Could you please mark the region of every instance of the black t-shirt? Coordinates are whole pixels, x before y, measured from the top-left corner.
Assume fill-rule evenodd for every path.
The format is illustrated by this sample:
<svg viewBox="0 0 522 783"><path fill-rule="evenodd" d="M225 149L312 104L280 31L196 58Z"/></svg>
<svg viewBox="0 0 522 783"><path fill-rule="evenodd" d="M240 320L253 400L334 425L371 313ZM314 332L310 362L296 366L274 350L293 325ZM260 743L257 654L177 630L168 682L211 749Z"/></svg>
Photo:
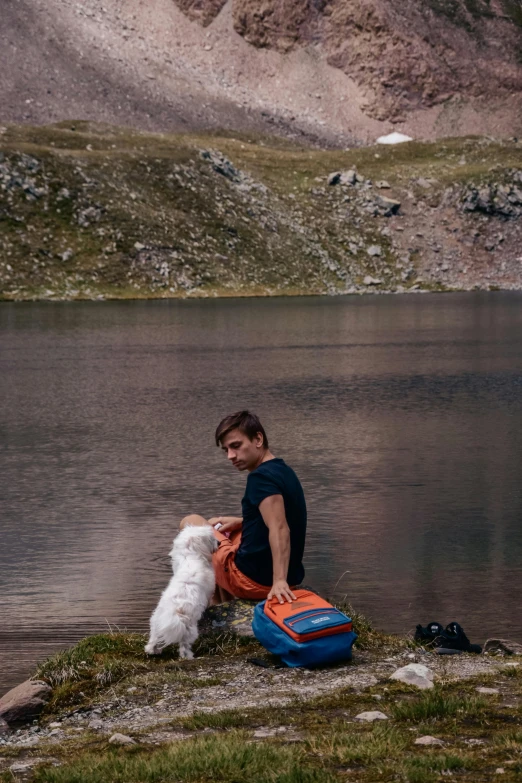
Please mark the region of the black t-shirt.
<svg viewBox="0 0 522 783"><path fill-rule="evenodd" d="M263 463L248 475L245 494L242 500L242 511L243 517L241 543L235 558L235 562L240 571L255 582L265 586L271 586L273 582L273 568L268 529L259 510L260 503L267 497L275 495L282 495L284 503L286 519L290 530L290 557L287 581L292 586L300 584L304 577L304 569L302 563L305 541L307 518L306 505L302 487L294 471L281 458L274 458Z"/></svg>

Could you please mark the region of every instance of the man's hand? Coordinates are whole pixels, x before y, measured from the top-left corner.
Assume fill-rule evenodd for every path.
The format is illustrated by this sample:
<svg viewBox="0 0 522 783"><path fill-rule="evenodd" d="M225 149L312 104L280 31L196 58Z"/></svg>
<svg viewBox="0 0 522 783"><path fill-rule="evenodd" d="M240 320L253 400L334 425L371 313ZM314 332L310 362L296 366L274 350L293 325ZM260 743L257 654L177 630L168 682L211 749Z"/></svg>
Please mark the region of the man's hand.
<svg viewBox="0 0 522 783"><path fill-rule="evenodd" d="M273 598L277 598L280 604L284 604L285 600L290 603L294 600L296 600L296 596L292 592L286 580L276 580L273 584L271 591L268 595L267 600L269 600Z"/></svg>
<svg viewBox="0 0 522 783"><path fill-rule="evenodd" d="M214 526L219 523L221 526L219 532L225 533L240 529L242 526L242 518L237 517L225 516L218 516L220 517L215 517L208 520L210 525Z"/></svg>

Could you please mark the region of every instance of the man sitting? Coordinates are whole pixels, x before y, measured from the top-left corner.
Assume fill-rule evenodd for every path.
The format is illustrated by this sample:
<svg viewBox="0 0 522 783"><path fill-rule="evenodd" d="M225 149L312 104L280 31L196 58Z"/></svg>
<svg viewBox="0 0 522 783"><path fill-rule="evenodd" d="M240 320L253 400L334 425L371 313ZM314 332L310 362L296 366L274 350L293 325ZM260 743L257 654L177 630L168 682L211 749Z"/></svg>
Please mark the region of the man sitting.
<svg viewBox="0 0 522 783"><path fill-rule="evenodd" d="M282 459L274 457L269 448L267 436L257 416L249 411L242 411L222 419L215 433L216 445L221 447L232 464L240 471L248 471L245 494L242 500L242 517L221 516L207 520L198 515L189 515L182 520L180 526L209 524L214 526L219 545L213 560L217 586L215 602L222 602L234 597L258 600L275 597L281 602L296 600L291 588L300 584L305 576L302 563L307 523L306 504L302 487L294 471Z"/></svg>

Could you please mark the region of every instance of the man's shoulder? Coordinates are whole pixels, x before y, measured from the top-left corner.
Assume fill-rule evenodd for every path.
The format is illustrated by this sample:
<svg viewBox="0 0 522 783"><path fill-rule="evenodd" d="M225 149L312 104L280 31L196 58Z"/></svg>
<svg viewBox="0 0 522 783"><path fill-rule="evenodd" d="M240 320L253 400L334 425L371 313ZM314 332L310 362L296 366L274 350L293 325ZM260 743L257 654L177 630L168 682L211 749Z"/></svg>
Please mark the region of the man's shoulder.
<svg viewBox="0 0 522 783"><path fill-rule="evenodd" d="M256 480L255 476L266 478L278 479L283 482L290 481L299 481L297 475L291 466L286 463L282 458L274 458L263 463L254 471L249 476Z"/></svg>

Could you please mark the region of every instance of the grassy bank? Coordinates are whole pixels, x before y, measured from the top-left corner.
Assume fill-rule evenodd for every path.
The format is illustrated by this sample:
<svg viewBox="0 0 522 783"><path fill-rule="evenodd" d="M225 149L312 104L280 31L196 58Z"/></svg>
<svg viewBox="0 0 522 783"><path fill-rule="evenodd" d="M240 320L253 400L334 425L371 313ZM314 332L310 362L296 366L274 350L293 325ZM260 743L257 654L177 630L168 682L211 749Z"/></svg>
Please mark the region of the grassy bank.
<svg viewBox="0 0 522 783"><path fill-rule="evenodd" d="M522 145L514 141L467 139L337 151L311 150L268 138L150 134L80 122L40 128L0 127L0 297L6 300L128 298L344 293L371 291L445 290L474 287L517 287L522 281L515 254L522 222L495 209L469 214L462 206L469 188L493 187L492 204L499 186L517 187L515 178L522 167ZM354 185L327 185L331 171L356 169L362 180ZM388 214L383 197L401 201L399 214Z"/></svg>
<svg viewBox="0 0 522 783"><path fill-rule="evenodd" d="M168 649L158 659L148 659L143 652L144 638L136 634L111 634L92 637L43 663L36 674L54 686L54 694L41 719L39 746L24 747L24 741L0 748L1 781L29 780L41 783L160 783L221 781L228 783L250 780L265 783L313 783L395 781L420 783L451 778L462 781L521 780L522 771L522 663L515 657L507 659L465 655L445 659L421 652L410 640L381 634L361 617L356 617L360 639L351 664L312 672L274 669L272 660L253 639L225 634L200 637L195 661L178 661L176 649ZM428 664L436 673L436 686L424 692L389 679L389 672L414 658ZM109 744L108 739L116 730L131 736L135 743L124 747ZM355 718L360 712L378 710L388 718L367 724ZM415 740L426 735L436 738L435 745L416 744ZM273 668L259 668L248 662L253 655ZM489 692L477 692L478 686L488 686Z"/></svg>

